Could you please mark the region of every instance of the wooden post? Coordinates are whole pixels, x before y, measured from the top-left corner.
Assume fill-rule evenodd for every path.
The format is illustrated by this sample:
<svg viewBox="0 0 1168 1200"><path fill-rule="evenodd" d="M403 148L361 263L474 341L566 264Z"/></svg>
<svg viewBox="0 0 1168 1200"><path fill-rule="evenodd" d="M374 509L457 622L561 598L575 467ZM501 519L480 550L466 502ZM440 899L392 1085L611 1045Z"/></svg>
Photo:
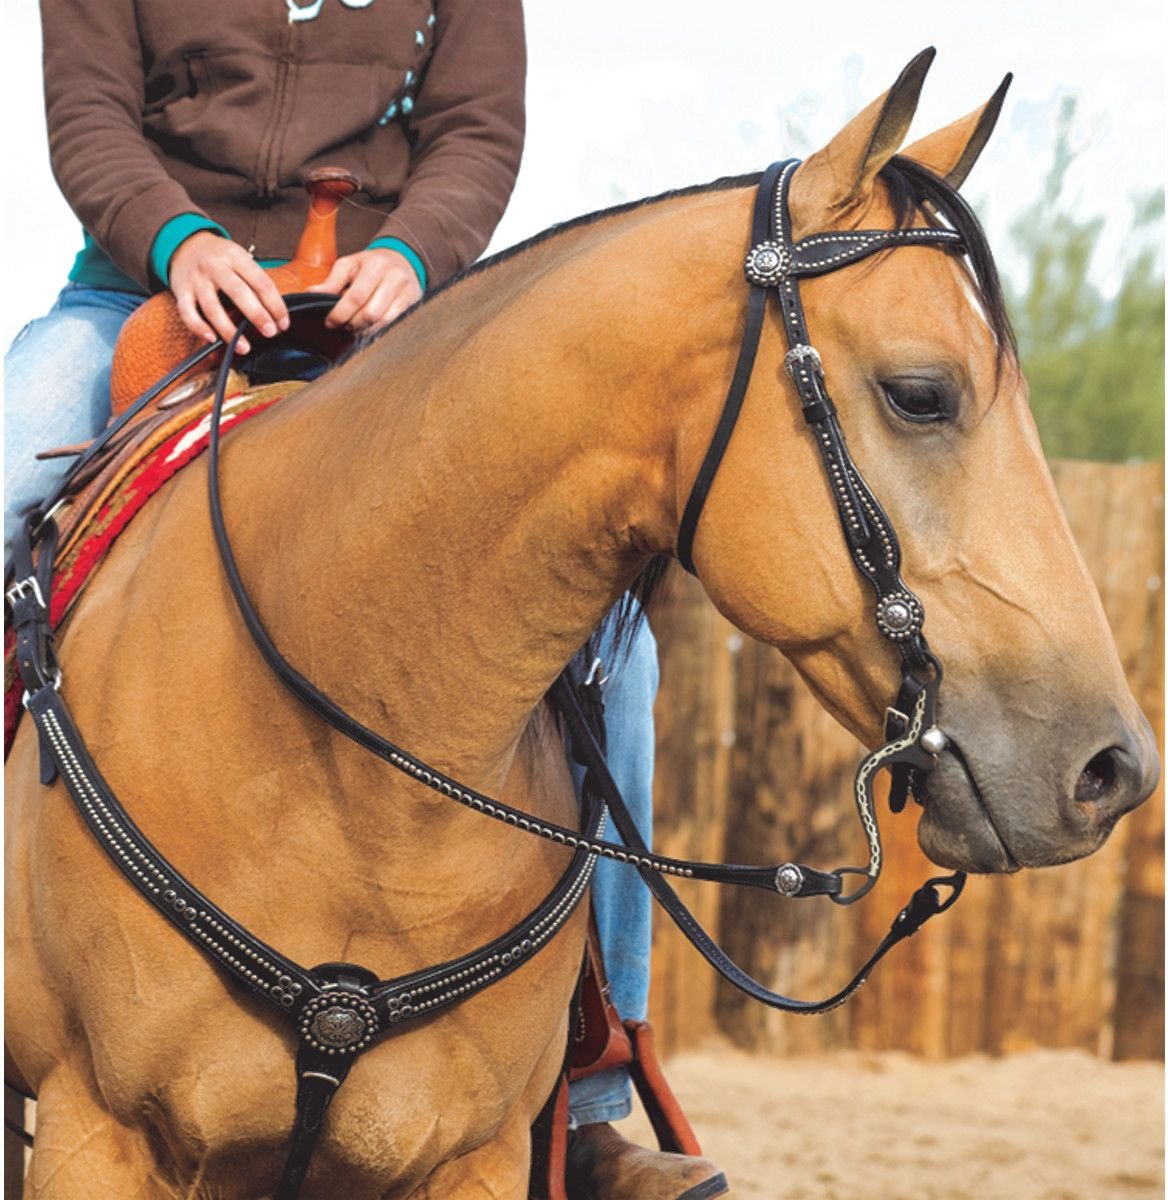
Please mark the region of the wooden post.
<svg viewBox="0 0 1168 1200"><path fill-rule="evenodd" d="M733 736L733 627L716 613L696 581L677 572L651 619L659 644L661 683L656 711L657 738L654 847L663 854L721 861L725 846L728 755ZM659 908L654 915L651 1011L661 1052L667 1054L713 1031L712 999L715 984L713 973ZM671 880L706 928L717 928L718 888Z"/></svg>

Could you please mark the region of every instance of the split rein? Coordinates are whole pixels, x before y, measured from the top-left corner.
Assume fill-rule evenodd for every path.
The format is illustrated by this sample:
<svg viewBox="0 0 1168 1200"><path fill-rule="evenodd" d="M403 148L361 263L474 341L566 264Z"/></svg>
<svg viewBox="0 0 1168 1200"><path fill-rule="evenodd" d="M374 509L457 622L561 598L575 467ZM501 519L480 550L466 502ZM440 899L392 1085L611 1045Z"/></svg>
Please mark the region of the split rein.
<svg viewBox="0 0 1168 1200"><path fill-rule="evenodd" d="M227 532L219 488L221 421L231 365L251 322L243 321L226 347L216 380L209 445L210 511L221 561L244 625L269 667L292 693L334 729L415 780L475 811L572 850L571 861L551 892L526 918L492 942L454 960L387 981L355 963L326 963L307 969L258 939L196 889L141 833L101 775L63 700L48 606L57 533L54 512L69 481L26 519L14 550L14 581L8 590L26 707L39 732L42 784L61 776L84 820L117 868L154 907L222 969L295 1023L298 1031L296 1119L276 1200L293 1200L299 1193L326 1111L356 1058L384 1035L459 1002L521 966L561 929L583 898L598 857L631 865L681 931L722 977L765 1005L800 1014L824 1013L847 1000L887 951L955 902L965 882L963 872L931 879L917 890L863 966L843 988L821 1001L800 1001L769 990L737 966L703 929L669 883L668 876L759 888L791 898L824 895L845 906L869 892L881 872L882 853L871 782L881 768L892 772L892 809L900 812L919 773L930 769L947 740L933 722L942 669L921 635L924 608L899 577L899 546L890 523L849 457L815 350L806 341L796 277L824 273L896 244L960 242L955 232L941 228L822 234L791 244L786 196L795 161L770 167L757 193L746 273L750 284L746 332L722 415L683 516L677 557L693 573L692 545L700 513L741 409L756 357L768 292L777 288L791 348L786 361L827 470L845 538L856 566L877 592L876 626L902 651L902 687L886 723L886 744L863 758L855 774L855 801L868 845L868 865L823 872L798 863L756 867L698 862L653 854L638 831L605 762L603 700L595 669L583 680L565 670L548 693L565 725L571 754L585 769L579 830L558 825L467 787L362 724L292 666L273 642L245 589ZM215 342L176 368L105 432L103 443L173 380L223 345ZM321 312L334 305L335 296L288 296L289 313ZM607 812L622 842L603 838ZM73 476L98 450L96 443L73 466ZM850 893L843 886L848 875L863 879Z"/></svg>

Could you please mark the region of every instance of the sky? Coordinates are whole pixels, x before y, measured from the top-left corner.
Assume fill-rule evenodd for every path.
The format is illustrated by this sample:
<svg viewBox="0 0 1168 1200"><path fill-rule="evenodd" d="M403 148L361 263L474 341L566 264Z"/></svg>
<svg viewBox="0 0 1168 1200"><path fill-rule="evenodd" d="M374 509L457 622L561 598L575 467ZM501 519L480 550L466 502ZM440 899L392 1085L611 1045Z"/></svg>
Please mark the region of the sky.
<svg viewBox="0 0 1168 1200"><path fill-rule="evenodd" d="M1003 0L878 8L845 0L829 3L752 0L717 5L689 0L528 0L528 140L514 198L489 248L499 250L562 219L665 189L760 169L774 159L806 155L829 139L848 117L888 87L909 59L929 44L938 49L910 137L921 136L982 105L1008 71L1015 75L997 130L964 189L983 218L1004 271L1018 276L1023 267L1009 246L1009 226L1037 196L1050 165L1059 106L1067 96L1077 99L1076 158L1068 176L1066 202L1075 215L1108 217L1092 280L1110 294L1120 278L1132 197L1162 185L1164 176L1164 14L1159 0L1117 0L1105 5L1070 4L1065 0ZM6 0L4 242L7 266L0 334L5 347L26 321L52 304L80 242L80 229L50 177L41 100L39 23L34 0Z"/></svg>

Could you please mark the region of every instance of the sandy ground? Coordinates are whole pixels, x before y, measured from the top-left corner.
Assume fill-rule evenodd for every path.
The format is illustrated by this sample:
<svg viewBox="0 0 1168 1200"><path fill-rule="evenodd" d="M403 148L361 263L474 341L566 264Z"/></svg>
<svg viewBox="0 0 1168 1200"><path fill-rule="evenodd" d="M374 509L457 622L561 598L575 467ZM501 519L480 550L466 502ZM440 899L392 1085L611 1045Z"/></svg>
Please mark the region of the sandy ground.
<svg viewBox="0 0 1168 1200"><path fill-rule="evenodd" d="M841 1054L799 1060L749 1056L719 1044L671 1058L666 1071L706 1151L726 1172L735 1200L859 1200L1164 1200L1164 1070L1160 1063L1115 1064L1077 1051L1039 1051L997 1059L975 1057L930 1064L902 1054ZM648 1121L639 1110L619 1128L643 1145L655 1145Z"/></svg>
<svg viewBox="0 0 1168 1200"><path fill-rule="evenodd" d="M844 1054L801 1060L754 1057L717 1045L677 1056L667 1064L668 1074L708 1155L724 1169L738 1199L812 1196L819 1200L923 1200L1133 1200L1164 1196L1164 1073L1161 1063L1112 1064L1077 1051L1039 1051L997 1059L974 1057L932 1064L899 1054ZM620 1128L644 1144L653 1144L647 1121L638 1111Z"/></svg>

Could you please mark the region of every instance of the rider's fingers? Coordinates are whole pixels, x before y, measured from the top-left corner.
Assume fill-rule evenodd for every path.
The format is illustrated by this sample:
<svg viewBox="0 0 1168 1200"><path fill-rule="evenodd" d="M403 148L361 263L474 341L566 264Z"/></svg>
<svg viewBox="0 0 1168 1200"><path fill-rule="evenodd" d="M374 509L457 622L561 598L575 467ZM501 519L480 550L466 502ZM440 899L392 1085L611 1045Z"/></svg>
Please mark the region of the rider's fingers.
<svg viewBox="0 0 1168 1200"><path fill-rule="evenodd" d="M348 325L356 312L363 308L375 290L380 280L377 271L368 265L362 265L338 302L326 317L326 326L333 327Z"/></svg>
<svg viewBox="0 0 1168 1200"><path fill-rule="evenodd" d="M280 330L287 330L290 324L290 320L285 302L270 274L262 268L249 256L236 267L236 271L255 295L261 305Z"/></svg>
<svg viewBox="0 0 1168 1200"><path fill-rule="evenodd" d="M347 287L359 270L360 262L353 256L344 256L335 261L326 279L320 283L307 289L312 292L341 293Z"/></svg>
<svg viewBox="0 0 1168 1200"><path fill-rule="evenodd" d="M227 296L264 337L274 337L277 332L277 326L273 317L261 301L247 280L237 273L226 273L219 282L219 290Z"/></svg>
<svg viewBox="0 0 1168 1200"><path fill-rule="evenodd" d="M209 343L214 341L216 336L215 332L202 317L197 307L193 293L189 292L181 296L176 297L178 314L184 325L195 336Z"/></svg>
<svg viewBox="0 0 1168 1200"><path fill-rule="evenodd" d="M225 310L214 284L205 281L196 291L196 298L199 308L206 319L225 342L230 342L235 333L236 323ZM246 338L241 338L237 348L240 354L250 353L250 345Z"/></svg>
<svg viewBox="0 0 1168 1200"><path fill-rule="evenodd" d="M416 302L416 296L408 289L402 287L396 294L386 310L380 318L379 324L387 325L395 320Z"/></svg>
<svg viewBox="0 0 1168 1200"><path fill-rule="evenodd" d="M395 301L400 289L396 281L383 280L374 290L366 301L347 321L348 327L355 331L376 327L387 323L392 318L390 313L400 312L404 305L399 303L394 311Z"/></svg>

